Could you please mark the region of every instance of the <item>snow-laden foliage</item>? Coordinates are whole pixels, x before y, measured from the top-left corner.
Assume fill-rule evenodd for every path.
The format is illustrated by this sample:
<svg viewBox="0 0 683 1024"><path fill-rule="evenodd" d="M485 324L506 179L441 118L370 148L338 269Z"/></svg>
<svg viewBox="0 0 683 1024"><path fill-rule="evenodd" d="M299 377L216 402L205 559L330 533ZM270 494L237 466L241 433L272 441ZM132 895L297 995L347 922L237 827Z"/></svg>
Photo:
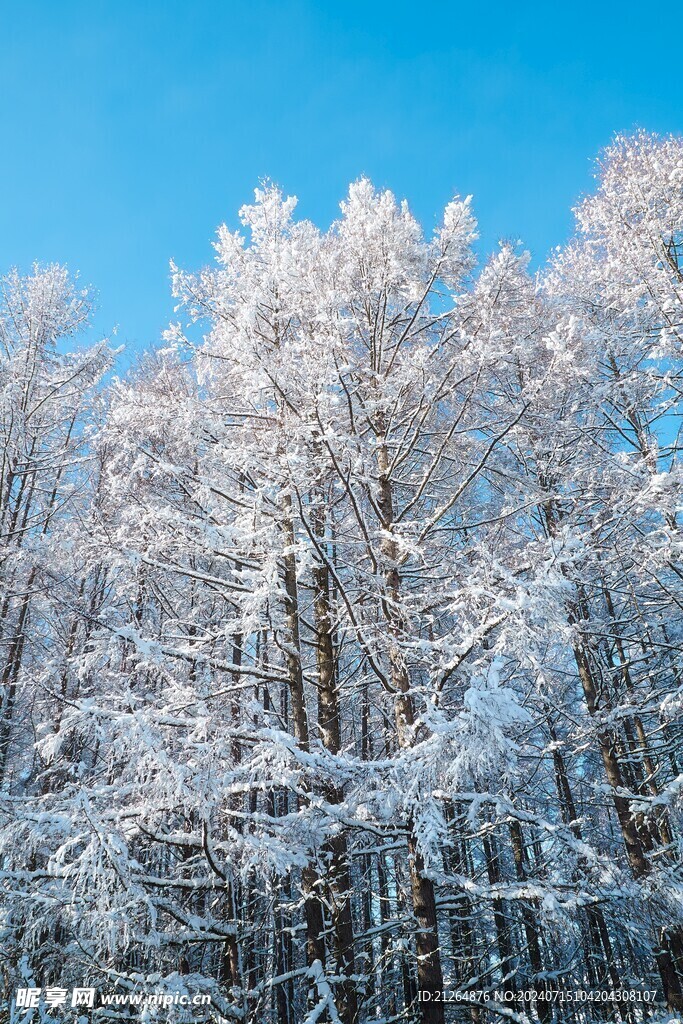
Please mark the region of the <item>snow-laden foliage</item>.
<svg viewBox="0 0 683 1024"><path fill-rule="evenodd" d="M428 237L405 204L363 179L354 183L328 231L296 218L296 200L265 184L240 212L240 230L219 229L214 265L194 275L173 267L178 322L127 378L97 386L110 358L103 343L68 355L67 340L87 324L88 300L58 267L4 280L0 313L3 718L0 728L0 969L10 994L21 982L208 992L204 1019L286 1024L473 1021L664 1021L683 1008L683 917L681 877L681 503L678 434L683 283L683 147L679 138L618 137L599 165L597 190L577 208L577 236L534 276L527 255L506 242L478 268L471 200L454 198ZM578 989L600 997L576 1004L558 996ZM621 1000L636 989L654 1001Z"/></svg>

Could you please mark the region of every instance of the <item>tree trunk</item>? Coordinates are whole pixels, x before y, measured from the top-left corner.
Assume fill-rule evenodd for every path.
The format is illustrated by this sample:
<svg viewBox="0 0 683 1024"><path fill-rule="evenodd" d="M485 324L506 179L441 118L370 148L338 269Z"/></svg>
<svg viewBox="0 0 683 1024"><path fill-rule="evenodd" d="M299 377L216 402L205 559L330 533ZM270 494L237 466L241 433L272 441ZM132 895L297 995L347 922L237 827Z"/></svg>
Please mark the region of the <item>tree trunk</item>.
<svg viewBox="0 0 683 1024"><path fill-rule="evenodd" d="M341 831L328 843L329 860L328 879L334 948L337 971L342 980L335 986L335 1001L342 1024L353 1024L357 1017L358 1009L355 984L354 939L351 898L352 888L349 867L346 835ZM318 723L323 744L332 755L339 755L341 748L341 729L332 616L331 612L329 571L324 561L318 561L312 572L314 587L314 606L318 679ZM325 544L325 516L319 508L314 514L314 528L319 546ZM326 797L330 804L337 805L343 801L343 791L332 784L327 787Z"/></svg>
<svg viewBox="0 0 683 1024"><path fill-rule="evenodd" d="M383 519L384 538L381 544L386 567L384 611L389 629L389 658L391 669L391 683L394 691L397 738L400 747L406 749L413 745L415 720L408 669L400 645L404 629L400 608L400 578L398 568L398 545L391 535L393 520L393 494L388 474L389 462L385 443L378 443L379 492L379 506ZM414 829L414 822L410 819L407 823L408 831L408 855L413 911L416 921L416 946L420 1020L425 1024L444 1024L443 984L434 887L432 881L426 876L424 861Z"/></svg>
<svg viewBox="0 0 683 1024"><path fill-rule="evenodd" d="M538 901L522 902L522 920L527 941L528 959L534 975L530 988L536 993L547 991L547 985L538 978L543 971L543 965L539 932L534 908ZM522 831L520 824L517 820L510 820L509 827L515 868L518 881L523 882L527 880L527 860ZM545 999L534 999L534 1006L542 1024L548 1024L552 1019L552 1007L550 1002Z"/></svg>
<svg viewBox="0 0 683 1024"><path fill-rule="evenodd" d="M299 620L298 592L294 529L291 513L291 498L285 501L285 514L283 526L285 549L284 559L285 619L287 634L287 643L285 647L285 657L287 665L291 706L295 737L301 749L307 752L311 749L302 671ZM307 939L307 960L310 968L317 960L324 967L326 959L324 936L324 923L320 890L321 882L316 870L310 863L302 869L301 880Z"/></svg>

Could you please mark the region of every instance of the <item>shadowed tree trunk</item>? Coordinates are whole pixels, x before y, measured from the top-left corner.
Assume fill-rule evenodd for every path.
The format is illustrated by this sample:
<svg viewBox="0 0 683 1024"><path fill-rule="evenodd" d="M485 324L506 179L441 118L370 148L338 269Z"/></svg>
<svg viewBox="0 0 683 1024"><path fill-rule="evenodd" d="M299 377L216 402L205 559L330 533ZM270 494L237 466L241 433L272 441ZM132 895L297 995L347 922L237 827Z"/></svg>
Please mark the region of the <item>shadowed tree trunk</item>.
<svg viewBox="0 0 683 1024"><path fill-rule="evenodd" d="M295 540L290 497L285 499L285 517L283 525L285 552L283 557L285 598L285 621L287 632L287 642L284 653L288 672L291 711L295 736L300 748L307 753L310 749L310 735L305 697L301 656L297 571L295 548ZM309 863L303 868L301 877L306 925L307 959L310 967L318 960L324 968L326 960L320 878L314 866Z"/></svg>
<svg viewBox="0 0 683 1024"><path fill-rule="evenodd" d="M391 535L393 520L393 499L391 483L388 475L389 465L386 443L382 440L378 445L379 493L379 506L383 519L384 536L382 550L386 566L386 596L382 604L389 630L388 652L391 671L391 684L394 692L396 729L399 747L405 749L413 746L415 717L407 664L401 648L404 626L400 609L401 589L398 565L398 545ZM423 1024L444 1024L443 983L434 884L426 874L424 860L414 828L414 822L410 819L407 823L408 835L408 854L413 913L416 924L415 940L416 944L420 1019Z"/></svg>
<svg viewBox="0 0 683 1024"><path fill-rule="evenodd" d="M358 1011L355 982L354 939L351 898L352 890L346 836L341 830L327 843L329 855L327 881L332 922L332 933L337 971L342 980L335 986L335 1001L342 1024L354 1024ZM333 756L341 752L341 722L330 594L330 578L326 561L321 560L313 567L314 603L318 681L318 725L324 746ZM313 527L321 554L325 544L325 530L324 497L321 492L317 497L320 503L313 513ZM327 787L326 797L330 804L337 805L343 801L343 792L340 787L332 785Z"/></svg>

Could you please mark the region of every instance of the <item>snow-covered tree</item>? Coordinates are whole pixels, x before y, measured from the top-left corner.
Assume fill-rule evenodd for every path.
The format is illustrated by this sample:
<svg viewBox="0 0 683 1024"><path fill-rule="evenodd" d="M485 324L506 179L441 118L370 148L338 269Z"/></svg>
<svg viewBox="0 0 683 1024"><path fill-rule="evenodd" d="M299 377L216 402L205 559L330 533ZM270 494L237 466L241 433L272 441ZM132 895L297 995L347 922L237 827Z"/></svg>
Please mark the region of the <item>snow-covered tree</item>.
<svg viewBox="0 0 683 1024"><path fill-rule="evenodd" d="M18 979L208 991L207 1019L295 1023L395 1021L636 1022L683 1006L681 879L681 589L678 433L682 316L683 148L679 138L618 137L600 162L598 189L577 210L577 236L534 276L528 255L506 242L478 268L471 200L453 199L433 234L426 236L406 205L362 178L351 186L338 220L325 232L295 217L296 201L267 184L240 213L241 231L218 230L215 265L196 274L173 269L179 321L126 378L96 387L109 358L103 345L72 357L60 341L87 321L87 303L59 268L6 279L0 326L2 354L3 675L0 964L10 988ZM600 993L596 1001L562 1002L556 994L576 987ZM621 997L633 988L656 992L658 1008Z"/></svg>

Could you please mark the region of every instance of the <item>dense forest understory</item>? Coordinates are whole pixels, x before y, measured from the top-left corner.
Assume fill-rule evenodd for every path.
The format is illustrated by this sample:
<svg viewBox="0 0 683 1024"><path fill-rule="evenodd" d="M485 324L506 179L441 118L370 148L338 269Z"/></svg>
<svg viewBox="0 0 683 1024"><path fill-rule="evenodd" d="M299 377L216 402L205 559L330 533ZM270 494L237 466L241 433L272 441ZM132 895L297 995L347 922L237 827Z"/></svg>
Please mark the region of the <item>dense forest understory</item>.
<svg viewBox="0 0 683 1024"><path fill-rule="evenodd" d="M440 226L427 237L404 205L363 178L351 186L338 221L326 232L294 217L295 201L266 184L240 213L244 233L218 230L215 265L194 275L172 267L180 320L123 380L112 376L115 356L107 342L82 346L91 300L60 266L4 277L0 297L0 981L5 990L1 1021L72 1020L79 1010L15 1007L16 988L84 985L125 993L141 988L208 993L212 1004L192 1013L175 1006L161 1018L273 1024L438 1024L662 1022L683 1013L683 735L683 546L679 441L683 370L683 141L640 134L617 138L598 164L596 191L576 209L576 236L535 274L524 251L506 242L482 265L474 257L476 226L469 199L448 203ZM123 1006L94 1010L81 1021L136 1017Z"/></svg>

